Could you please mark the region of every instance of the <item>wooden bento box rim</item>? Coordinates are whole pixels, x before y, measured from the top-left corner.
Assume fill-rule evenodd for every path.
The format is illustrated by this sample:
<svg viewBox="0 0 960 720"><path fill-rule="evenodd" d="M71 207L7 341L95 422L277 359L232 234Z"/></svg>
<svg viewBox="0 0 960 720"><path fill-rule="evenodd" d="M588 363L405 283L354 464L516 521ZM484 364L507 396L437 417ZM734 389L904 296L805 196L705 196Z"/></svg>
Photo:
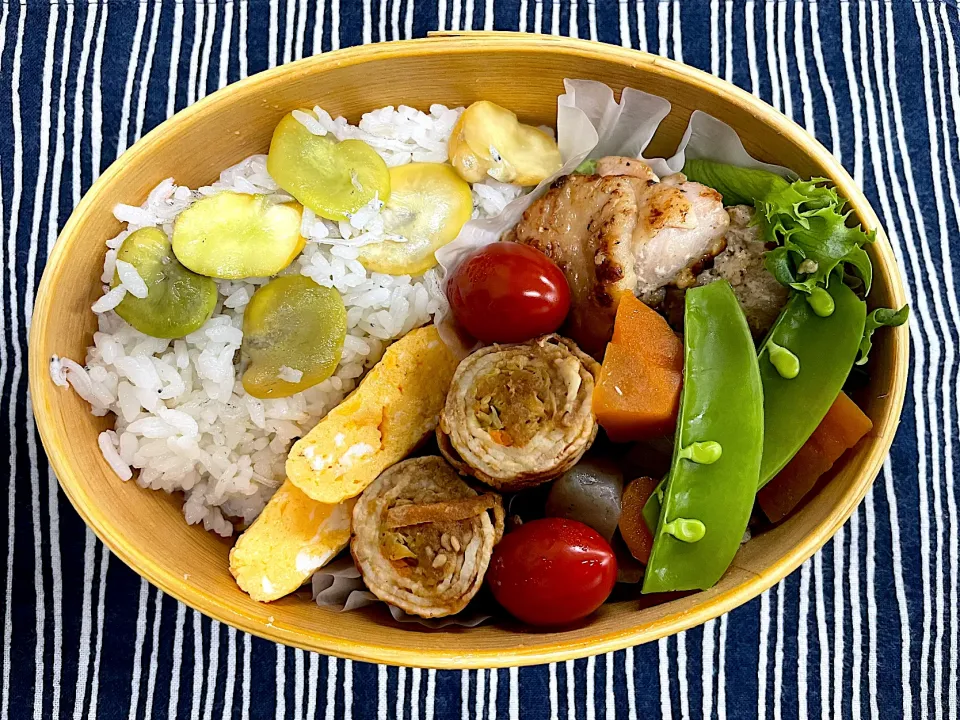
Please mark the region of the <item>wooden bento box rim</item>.
<svg viewBox="0 0 960 720"><path fill-rule="evenodd" d="M816 163L829 169L831 178L866 227L879 229L878 219L849 175L824 147L794 123L752 95L724 81L677 62L641 52L585 41L534 35L474 32L470 33L441 33L426 39L368 45L322 54L259 73L215 92L167 120L138 141L104 172L73 211L52 251L39 287L29 345L30 387L38 428L52 466L65 493L88 525L113 553L161 590L205 614L260 637L306 649L358 660L436 668L480 668L553 662L621 649L691 628L747 602L789 574L828 541L856 507L878 473L894 437L905 392L908 364L907 328L891 331L892 369L889 392L893 401L875 426L861 474L826 516L762 573L744 569L745 579L733 588L686 607L686 599L674 601L676 610L641 626L629 626L587 638L560 641L550 645L524 643L525 633L512 633L513 644L467 649L464 630L447 630L453 641L443 648L422 648L417 629L410 630L408 646L378 644L376 636L357 641L312 628L309 633L281 621L269 622L159 566L152 558L125 541L77 479L79 470L67 464L63 450L71 440L54 425L58 415L56 389L49 377L47 318L54 295L54 284L68 270L67 255L77 239L76 233L102 189L157 144L171 128L213 112L237 94L275 86L325 70L385 59L496 52L561 54L614 62L628 68L639 68L695 86L741 108L806 150ZM877 281L888 289L890 299L897 307L905 302L905 290L891 249L881 230L871 252L877 263Z"/></svg>

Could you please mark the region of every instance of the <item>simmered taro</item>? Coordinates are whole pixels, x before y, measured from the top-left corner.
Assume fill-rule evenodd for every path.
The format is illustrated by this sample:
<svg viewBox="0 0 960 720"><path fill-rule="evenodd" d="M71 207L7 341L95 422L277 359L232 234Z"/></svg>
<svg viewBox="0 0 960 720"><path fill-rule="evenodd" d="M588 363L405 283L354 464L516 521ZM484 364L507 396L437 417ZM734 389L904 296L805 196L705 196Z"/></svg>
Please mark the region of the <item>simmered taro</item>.
<svg viewBox="0 0 960 720"><path fill-rule="evenodd" d="M623 476L616 464L606 459L594 457L583 459L554 482L546 503L546 515L577 520L594 529L610 542L617 528L621 513L621 497L623 493Z"/></svg>

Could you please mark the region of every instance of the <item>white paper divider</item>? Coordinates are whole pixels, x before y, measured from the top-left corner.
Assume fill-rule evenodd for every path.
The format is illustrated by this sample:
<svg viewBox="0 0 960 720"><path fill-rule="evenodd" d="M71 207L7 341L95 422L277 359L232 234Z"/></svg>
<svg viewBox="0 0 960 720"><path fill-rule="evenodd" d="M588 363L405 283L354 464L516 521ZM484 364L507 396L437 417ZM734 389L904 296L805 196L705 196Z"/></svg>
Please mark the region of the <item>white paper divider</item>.
<svg viewBox="0 0 960 720"><path fill-rule="evenodd" d="M383 602L366 588L360 574L349 554L338 558L314 574L312 581L312 594L317 604L322 607L332 607L341 611L351 611ZM467 627L474 627L486 621L492 616L488 613L472 611L470 607L454 616L430 619L426 619L410 614L395 606L384 603L395 621L402 623L413 623L432 629L439 629L450 626Z"/></svg>
<svg viewBox="0 0 960 720"><path fill-rule="evenodd" d="M737 132L729 125L700 110L695 110L692 114L685 132L674 155L663 162L670 172L681 172L687 159L702 159L752 169L765 170L781 176L790 181L798 180L798 175L791 170L782 166L761 162L750 155L745 149Z"/></svg>

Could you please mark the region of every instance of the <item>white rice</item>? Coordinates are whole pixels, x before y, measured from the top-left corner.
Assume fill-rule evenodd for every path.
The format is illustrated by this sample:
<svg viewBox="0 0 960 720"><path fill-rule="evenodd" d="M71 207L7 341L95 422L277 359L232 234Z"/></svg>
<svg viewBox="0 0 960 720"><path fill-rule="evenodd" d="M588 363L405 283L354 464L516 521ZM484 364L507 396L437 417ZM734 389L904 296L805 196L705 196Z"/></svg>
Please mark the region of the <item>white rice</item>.
<svg viewBox="0 0 960 720"><path fill-rule="evenodd" d="M69 387L69 383L67 379L66 370L59 356L53 354L50 364L50 373L54 384L60 387Z"/></svg>
<svg viewBox="0 0 960 720"><path fill-rule="evenodd" d="M280 369L278 373L278 378L287 382L296 383L301 381L303 376L303 372L299 370L288 367L284 365Z"/></svg>
<svg viewBox="0 0 960 720"><path fill-rule="evenodd" d="M125 286L121 284L111 290L105 291L104 295L93 304L92 309L95 313L103 313L114 309L123 299L127 291Z"/></svg>
<svg viewBox="0 0 960 720"><path fill-rule="evenodd" d="M125 290L135 297L141 299L146 298L148 294L148 289L146 284L132 264L125 261L115 260L115 268L121 284Z"/></svg>
<svg viewBox="0 0 960 720"><path fill-rule="evenodd" d="M121 480L135 476L141 486L168 492L183 491L185 519L225 536L234 534L233 518L250 524L284 478L288 448L352 390L390 342L428 321L446 304L436 269L418 277L368 273L358 260L358 246L387 239L405 240L385 232L383 204L377 197L345 222L335 223L304 210L301 233L309 240L302 254L282 274L300 273L341 293L347 312L347 333L339 366L329 379L289 398L262 400L246 394L240 381L244 367L240 352L243 312L254 292L270 278L251 278L244 281L217 280L219 296L213 316L202 328L182 339L162 340L139 333L112 311L128 292L135 297L145 297L147 287L133 266L116 260L116 251L129 233L143 227L158 227L171 235L175 217L197 199L227 190L268 195L273 202L290 201L266 171L266 155L255 155L222 172L217 183L192 191L167 179L155 188L141 206L117 205L114 213L128 227L107 243L102 277L104 295L92 306L100 324L82 366L67 358L52 357L49 369L55 384L72 386L97 415L115 414L115 429L103 432L97 441L104 457ZM298 111L294 114L311 132L363 140L375 148L391 167L414 161L445 162L450 131L462 111L434 105L428 114L406 107L388 107L365 114L357 127L316 107L312 114ZM473 187L474 218L498 214L522 189L491 180ZM280 378L294 383L302 379L302 371L283 367ZM108 288L116 270L121 283L114 289Z"/></svg>

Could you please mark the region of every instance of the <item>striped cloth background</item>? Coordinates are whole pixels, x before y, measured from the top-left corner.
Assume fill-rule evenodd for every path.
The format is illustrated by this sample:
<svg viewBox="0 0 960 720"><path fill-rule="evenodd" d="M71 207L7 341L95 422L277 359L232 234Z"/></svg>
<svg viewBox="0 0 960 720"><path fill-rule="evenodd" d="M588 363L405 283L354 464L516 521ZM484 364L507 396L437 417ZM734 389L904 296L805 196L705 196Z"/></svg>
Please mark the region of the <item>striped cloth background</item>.
<svg viewBox="0 0 960 720"><path fill-rule="evenodd" d="M949 2L658 2L491 0L116 0L105 2L5 1L0 16L0 222L3 238L0 278L0 424L9 440L7 492L1 493L7 527L3 584L2 718L432 718L762 718L956 718L958 686L958 518L954 461L960 433L957 349L960 315L952 265L960 252L959 9ZM350 45L422 35L431 29L472 27L568 34L665 54L726 78L767 100L815 133L862 184L884 223L909 283L914 366L899 436L873 491L836 538L797 572L755 601L696 630L643 647L580 661L517 670L446 672L389 668L316 656L257 640L201 616L159 593L105 551L74 513L48 469L32 420L24 366L35 288L58 229L97 174L138 137L179 109L231 81L285 61Z"/></svg>

